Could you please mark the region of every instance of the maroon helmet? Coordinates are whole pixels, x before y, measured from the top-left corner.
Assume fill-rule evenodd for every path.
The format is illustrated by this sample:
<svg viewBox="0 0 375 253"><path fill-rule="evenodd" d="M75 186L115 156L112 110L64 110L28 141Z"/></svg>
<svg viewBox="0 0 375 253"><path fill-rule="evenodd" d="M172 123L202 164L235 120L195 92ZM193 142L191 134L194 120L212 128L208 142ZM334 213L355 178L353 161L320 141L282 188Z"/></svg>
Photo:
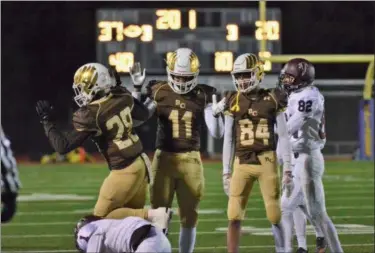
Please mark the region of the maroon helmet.
<svg viewBox="0 0 375 253"><path fill-rule="evenodd" d="M285 65L281 71L279 79L279 84L289 93L304 87L311 85L315 79L315 69L311 62L305 59L301 58L295 58L288 61Z"/></svg>

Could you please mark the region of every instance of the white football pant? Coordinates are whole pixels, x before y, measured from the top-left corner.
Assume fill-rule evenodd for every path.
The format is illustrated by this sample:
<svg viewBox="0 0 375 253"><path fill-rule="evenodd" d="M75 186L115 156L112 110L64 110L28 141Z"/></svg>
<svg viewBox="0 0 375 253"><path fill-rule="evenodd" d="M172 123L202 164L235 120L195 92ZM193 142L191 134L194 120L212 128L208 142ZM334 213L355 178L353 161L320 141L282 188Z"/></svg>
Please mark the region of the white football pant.
<svg viewBox="0 0 375 253"><path fill-rule="evenodd" d="M160 229L153 227L152 227L146 239L142 241L135 252L138 253L171 253L172 251L171 245L169 241L165 235Z"/></svg>
<svg viewBox="0 0 375 253"><path fill-rule="evenodd" d="M293 251L293 228L295 228L298 244L298 246L307 249L306 240L306 219L305 215L308 216L305 205L304 196L302 190L301 183L301 179L299 173L300 171L296 170L295 161L294 157L292 157L293 174L294 178L293 177L294 187L291 194L288 198L285 190L281 198L282 220L282 224L284 231L284 251L289 253Z"/></svg>
<svg viewBox="0 0 375 253"><path fill-rule="evenodd" d="M336 229L327 213L325 203L325 196L322 178L325 170L324 163L324 159L320 149L316 149L306 153L299 153L298 157L295 161L294 172L300 178L300 182L306 207L311 220L312 225L316 226L317 228L321 229L328 244L331 252L339 253L343 252L337 233Z"/></svg>

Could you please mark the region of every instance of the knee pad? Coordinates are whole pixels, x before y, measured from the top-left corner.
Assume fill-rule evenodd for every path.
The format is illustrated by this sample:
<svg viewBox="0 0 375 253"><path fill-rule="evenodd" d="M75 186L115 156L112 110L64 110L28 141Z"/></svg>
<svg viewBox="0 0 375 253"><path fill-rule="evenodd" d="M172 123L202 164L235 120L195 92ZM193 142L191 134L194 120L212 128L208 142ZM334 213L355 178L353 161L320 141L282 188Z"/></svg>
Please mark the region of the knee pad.
<svg viewBox="0 0 375 253"><path fill-rule="evenodd" d="M245 208L242 207L241 202L241 198L231 197L230 196L228 204L227 213L228 220L244 220L245 212Z"/></svg>

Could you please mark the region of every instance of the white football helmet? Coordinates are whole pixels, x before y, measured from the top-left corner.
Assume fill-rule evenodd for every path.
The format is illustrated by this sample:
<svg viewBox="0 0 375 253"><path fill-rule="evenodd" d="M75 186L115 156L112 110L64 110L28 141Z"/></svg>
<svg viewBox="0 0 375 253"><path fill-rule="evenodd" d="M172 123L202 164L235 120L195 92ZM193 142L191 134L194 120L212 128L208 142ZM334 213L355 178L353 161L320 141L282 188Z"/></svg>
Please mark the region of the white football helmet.
<svg viewBox="0 0 375 253"><path fill-rule="evenodd" d="M234 85L237 91L244 93L246 93L254 89L262 82L264 75L264 71L263 62L261 62L255 54L246 53L241 55L237 57L233 65L233 70L231 73Z"/></svg>
<svg viewBox="0 0 375 253"><path fill-rule="evenodd" d="M81 107L86 105L90 103L98 92L103 92L103 94L109 93L111 87L116 86L116 79L113 73L109 71L109 69L103 65L99 63L89 63L80 67L75 73L74 78L73 89L75 93L74 101Z"/></svg>
<svg viewBox="0 0 375 253"><path fill-rule="evenodd" d="M168 83L174 92L181 94L185 94L189 92L194 89L197 84L197 79L199 72L199 66L200 68L199 60L197 56L191 49L187 48L179 48L168 57L166 61L167 65L166 69L168 77Z"/></svg>

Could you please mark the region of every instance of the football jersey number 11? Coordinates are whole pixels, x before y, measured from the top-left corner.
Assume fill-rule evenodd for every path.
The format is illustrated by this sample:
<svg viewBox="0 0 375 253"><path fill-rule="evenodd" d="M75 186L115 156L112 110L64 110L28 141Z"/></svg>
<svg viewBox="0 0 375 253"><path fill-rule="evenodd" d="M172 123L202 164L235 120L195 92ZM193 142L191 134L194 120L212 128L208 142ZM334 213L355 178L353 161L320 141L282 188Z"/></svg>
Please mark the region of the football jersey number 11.
<svg viewBox="0 0 375 253"><path fill-rule="evenodd" d="M177 110L172 110L169 116L169 120L173 121L172 122L172 132L173 138L179 138L180 136L180 130L179 125L180 127L179 111ZM186 138L188 139L192 137L192 112L190 111L186 111L183 115L181 119L181 121L184 121L185 125Z"/></svg>

